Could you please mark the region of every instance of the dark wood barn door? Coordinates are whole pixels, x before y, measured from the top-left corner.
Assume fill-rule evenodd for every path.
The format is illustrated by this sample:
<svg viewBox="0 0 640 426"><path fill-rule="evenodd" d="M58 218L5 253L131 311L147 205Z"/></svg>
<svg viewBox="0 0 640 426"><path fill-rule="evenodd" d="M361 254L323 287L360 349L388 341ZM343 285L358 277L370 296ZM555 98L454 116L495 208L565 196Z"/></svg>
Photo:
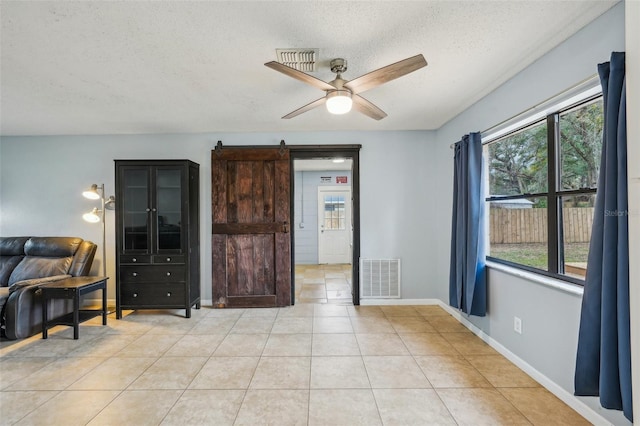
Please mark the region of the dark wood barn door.
<svg viewBox="0 0 640 426"><path fill-rule="evenodd" d="M220 144L212 153L212 291L214 307L264 307L287 306L291 304L291 243L289 231L290 217L290 171L289 150L283 146L276 148L223 148Z"/></svg>

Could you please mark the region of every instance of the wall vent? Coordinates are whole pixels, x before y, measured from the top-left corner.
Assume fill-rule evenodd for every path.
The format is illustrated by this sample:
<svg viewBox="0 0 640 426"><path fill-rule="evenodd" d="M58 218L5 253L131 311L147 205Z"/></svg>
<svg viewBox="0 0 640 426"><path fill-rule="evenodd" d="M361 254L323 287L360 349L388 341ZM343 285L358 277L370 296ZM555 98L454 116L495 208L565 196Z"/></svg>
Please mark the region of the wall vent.
<svg viewBox="0 0 640 426"><path fill-rule="evenodd" d="M316 72L316 63L319 49L315 48L310 48L308 49L276 49L277 59L280 63L300 71L307 72Z"/></svg>
<svg viewBox="0 0 640 426"><path fill-rule="evenodd" d="M400 298L401 268L400 259L367 259L361 258L360 263L360 298Z"/></svg>

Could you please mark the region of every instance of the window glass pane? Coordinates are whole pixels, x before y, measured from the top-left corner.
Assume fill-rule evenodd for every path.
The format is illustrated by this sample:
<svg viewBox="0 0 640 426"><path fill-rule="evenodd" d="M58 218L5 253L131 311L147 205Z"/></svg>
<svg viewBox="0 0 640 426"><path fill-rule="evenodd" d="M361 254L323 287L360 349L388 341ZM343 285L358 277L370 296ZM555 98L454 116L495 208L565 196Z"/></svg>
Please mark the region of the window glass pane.
<svg viewBox="0 0 640 426"><path fill-rule="evenodd" d="M563 248L564 260L564 274L584 279L586 275L587 261L593 219L595 199L595 194L584 194L580 195L569 196L561 198L562 217L562 230L561 243Z"/></svg>
<svg viewBox="0 0 640 426"><path fill-rule="evenodd" d="M325 230L345 230L345 196L325 195L324 198L324 218Z"/></svg>
<svg viewBox="0 0 640 426"><path fill-rule="evenodd" d="M157 181L157 221L158 243L158 249L164 250L181 249L181 223L182 219L181 214L181 170L177 169L158 169L156 177Z"/></svg>
<svg viewBox="0 0 640 426"><path fill-rule="evenodd" d="M488 147L489 175L489 188L490 196L511 195L530 193L543 193L547 191L547 130L546 121L537 124L493 142Z"/></svg>
<svg viewBox="0 0 640 426"><path fill-rule="evenodd" d="M119 201L123 207L124 235L124 250L147 250L149 237L148 232L148 222L149 216L148 209L148 174L146 169L137 169L125 168L123 172L123 199Z"/></svg>
<svg viewBox="0 0 640 426"><path fill-rule="evenodd" d="M603 119L604 121L602 98L598 100L561 114L560 118L561 170L561 188L565 190L588 188L596 188L598 179L602 144Z"/></svg>
<svg viewBox="0 0 640 426"><path fill-rule="evenodd" d="M548 248L547 244L548 238L546 197L532 197L518 199L490 202L489 215L490 225L490 246L488 255L501 259L520 264L548 271Z"/></svg>

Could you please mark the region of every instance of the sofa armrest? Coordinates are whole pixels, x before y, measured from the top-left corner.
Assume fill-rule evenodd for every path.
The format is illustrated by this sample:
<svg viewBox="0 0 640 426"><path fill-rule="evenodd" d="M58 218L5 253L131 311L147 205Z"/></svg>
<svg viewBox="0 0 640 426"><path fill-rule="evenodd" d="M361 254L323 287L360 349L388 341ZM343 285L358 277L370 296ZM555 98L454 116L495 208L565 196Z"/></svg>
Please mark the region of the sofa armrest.
<svg viewBox="0 0 640 426"><path fill-rule="evenodd" d="M25 287L36 286L41 284L46 283L57 281L71 277L71 275L57 275L53 276L39 278L18 281L9 286L9 292L12 293L20 289Z"/></svg>
<svg viewBox="0 0 640 426"><path fill-rule="evenodd" d="M14 284L25 284L10 293L4 307L4 318L5 334L8 339L12 340L25 338L42 331L42 302L40 288L40 284L70 277L67 275L59 275L57 276L21 281ZM55 300L50 300L47 306L49 318L53 319L73 311L72 310L72 300L57 299Z"/></svg>

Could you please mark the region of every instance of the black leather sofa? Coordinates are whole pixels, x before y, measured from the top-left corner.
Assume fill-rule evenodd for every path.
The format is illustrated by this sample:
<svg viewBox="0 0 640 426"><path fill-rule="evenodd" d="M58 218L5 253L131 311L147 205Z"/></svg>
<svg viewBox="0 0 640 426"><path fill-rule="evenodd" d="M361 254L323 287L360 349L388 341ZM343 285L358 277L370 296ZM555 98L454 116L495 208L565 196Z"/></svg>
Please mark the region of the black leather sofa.
<svg viewBox="0 0 640 426"><path fill-rule="evenodd" d="M0 306L2 310L1 322L2 332L5 337L12 340L28 337L42 331L42 302L38 289L40 284L73 276L85 276L89 274L97 246L92 242L73 237L0 237ZM71 300L52 300L48 306L48 318L52 319L72 312Z"/></svg>

